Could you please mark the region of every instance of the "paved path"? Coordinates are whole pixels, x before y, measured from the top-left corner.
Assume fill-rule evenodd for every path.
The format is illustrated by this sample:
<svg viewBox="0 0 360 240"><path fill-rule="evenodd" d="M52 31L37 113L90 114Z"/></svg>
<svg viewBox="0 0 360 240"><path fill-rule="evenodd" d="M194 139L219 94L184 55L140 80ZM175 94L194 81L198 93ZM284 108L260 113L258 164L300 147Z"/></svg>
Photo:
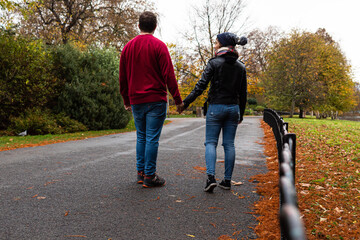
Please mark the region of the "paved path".
<svg viewBox="0 0 360 240"><path fill-rule="evenodd" d="M250 214L252 203L260 198L254 191L255 184L248 181L251 176L266 171L262 145L258 144L262 139L263 134L258 117L246 117L238 129L236 138L237 154L233 180L244 182L242 186L234 186L230 192L216 187L213 194L203 192L205 181L205 173L196 167L205 167L204 152L205 119L172 119L172 123L165 126L160 142L158 161L158 173L168 181L165 187L152 189L144 189L136 183L135 156L135 133L133 132L37 147L0 152L0 239L101 239L216 239L222 235L231 235L236 231L238 239L250 239L256 237L250 227L256 226L255 218ZM223 163L219 162L217 166L217 177L222 179ZM218 160L223 160L224 156L222 147L219 143Z"/></svg>

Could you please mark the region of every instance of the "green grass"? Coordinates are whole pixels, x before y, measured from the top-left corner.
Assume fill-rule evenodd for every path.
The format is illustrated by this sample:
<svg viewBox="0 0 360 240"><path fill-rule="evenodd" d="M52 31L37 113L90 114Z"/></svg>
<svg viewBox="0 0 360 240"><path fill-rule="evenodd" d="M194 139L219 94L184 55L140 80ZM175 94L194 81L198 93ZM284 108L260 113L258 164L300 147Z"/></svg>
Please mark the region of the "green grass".
<svg viewBox="0 0 360 240"><path fill-rule="evenodd" d="M284 118L284 121L289 123L289 132L300 131L304 134L309 138L317 139L324 143L328 146L333 147L340 148L346 152L360 155L360 122L343 120L329 120L327 119L323 120L308 118L303 119L295 118Z"/></svg>
<svg viewBox="0 0 360 240"><path fill-rule="evenodd" d="M360 180L360 122L340 120L326 120L290 118L286 118L283 120L289 123L289 132L296 134L296 143L297 161L296 166L297 194L300 208L305 220L308 236L312 234L320 235L325 232L331 237L328 239L356 239L356 234L353 229L359 229L360 223L357 219L360 214L360 208L358 208ZM325 221L319 221L319 217L327 220ZM329 224L333 222L340 224Z"/></svg>
<svg viewBox="0 0 360 240"><path fill-rule="evenodd" d="M88 138L97 137L106 135L122 133L126 132L135 131L135 127L133 118L124 129L116 129L96 131L89 131L72 133L55 135L47 134L49 135L23 136L0 136L0 151L9 150L18 148L36 146L56 143L69 141L80 140ZM169 120L166 120L165 123L166 124L170 122Z"/></svg>

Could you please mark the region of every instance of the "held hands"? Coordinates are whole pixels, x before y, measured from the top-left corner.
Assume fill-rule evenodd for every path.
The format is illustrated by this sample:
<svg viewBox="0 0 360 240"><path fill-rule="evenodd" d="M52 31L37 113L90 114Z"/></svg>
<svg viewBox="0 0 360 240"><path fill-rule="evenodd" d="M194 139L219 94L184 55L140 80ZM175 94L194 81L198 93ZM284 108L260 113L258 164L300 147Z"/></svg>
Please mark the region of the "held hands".
<svg viewBox="0 0 360 240"><path fill-rule="evenodd" d="M177 105L176 104L177 111L180 115L184 110L184 103L182 102L181 104Z"/></svg>
<svg viewBox="0 0 360 240"><path fill-rule="evenodd" d="M125 109L126 110L131 112L132 110L131 105L124 105Z"/></svg>

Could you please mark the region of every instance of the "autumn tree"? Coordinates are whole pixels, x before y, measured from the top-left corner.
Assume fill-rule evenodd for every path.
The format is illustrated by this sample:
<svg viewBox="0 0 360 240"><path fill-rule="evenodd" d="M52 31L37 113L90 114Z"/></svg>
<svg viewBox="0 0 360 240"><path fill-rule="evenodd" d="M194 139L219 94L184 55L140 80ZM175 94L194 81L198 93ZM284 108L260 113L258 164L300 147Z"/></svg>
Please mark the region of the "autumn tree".
<svg viewBox="0 0 360 240"><path fill-rule="evenodd" d="M200 59L195 57L191 54L184 48L180 46L173 44L168 44L169 50L172 60L174 64L174 69L175 75L179 85L181 95L183 99L192 91L195 86L201 75L202 63ZM194 101L193 105L197 106L201 106L206 100L208 89Z"/></svg>
<svg viewBox="0 0 360 240"><path fill-rule="evenodd" d="M0 31L0 100L1 104L0 113L0 129L6 129L9 123L11 117L17 117L26 110L35 107L44 107L51 101L57 93L57 89L61 83L52 74L52 59L41 40L31 41L21 36L14 36L16 35Z"/></svg>
<svg viewBox="0 0 360 240"><path fill-rule="evenodd" d="M35 0L26 0L26 4L22 4L22 2L21 1L13 0L0 0L0 27L4 29L12 31L12 30L18 26L18 19L20 15L22 18L26 18L30 15L29 14L33 12L34 8L39 4L39 1Z"/></svg>
<svg viewBox="0 0 360 240"><path fill-rule="evenodd" d="M185 97L192 90L196 83L200 78L203 71L209 59L214 56L214 43L216 36L220 33L229 31L239 35L241 30L243 30L246 23L246 17L244 17L243 11L245 7L245 0L226 0L222 1L210 0L206 0L203 4L197 7L193 7L191 17L190 15L191 25L191 30L185 33L184 36L188 41L187 48L183 48L181 51L182 57L177 57L177 59L173 53L173 60L176 66L175 68L181 80L179 82L181 91ZM202 106L206 98L206 92L191 105L196 106ZM179 46L176 47L179 51Z"/></svg>
<svg viewBox="0 0 360 240"><path fill-rule="evenodd" d="M95 0L44 0L38 2L33 11L26 18L22 18L20 32L24 35L28 35L45 40L49 44L66 43L70 40L78 40L85 44L94 43L100 44L106 46L112 45L120 49L127 42L138 33L137 23L139 14L144 10L153 8L152 4L145 0L109 0L105 1ZM24 9L28 6L26 2L20 6Z"/></svg>
<svg viewBox="0 0 360 240"><path fill-rule="evenodd" d="M193 8L193 14L191 18L192 23L191 28L192 30L185 34L190 43L194 48L200 59L204 68L209 59L214 56L214 47L216 35L225 32L231 32L240 35L247 23L247 18L244 14L244 10L246 6L244 0L226 0L222 1L210 0L206 0L202 5Z"/></svg>
<svg viewBox="0 0 360 240"><path fill-rule="evenodd" d="M242 55L242 61L245 63L246 67L248 83L248 96L256 99L261 102L264 102L263 97L264 92L264 88L261 82L262 75L263 75L266 69L266 62L265 55L275 41L276 41L280 38L281 34L278 29L274 27L270 27L264 31L257 29L254 30L249 33L248 36L249 41L245 48L243 48Z"/></svg>
<svg viewBox="0 0 360 240"><path fill-rule="evenodd" d="M299 109L301 113L306 110L317 110L320 112L328 112L345 111L354 105L354 100L353 83L350 72L350 66L340 49L337 43L333 41L326 31L320 29L317 33L303 32L296 30L292 31L289 36L285 37L274 43L270 50L266 55L266 70L263 77L267 99L270 106L283 109L289 109L292 117L295 109Z"/></svg>
<svg viewBox="0 0 360 240"><path fill-rule="evenodd" d="M355 89L355 93L356 105L353 110L356 111L360 112L360 83L358 82L356 82L354 87Z"/></svg>

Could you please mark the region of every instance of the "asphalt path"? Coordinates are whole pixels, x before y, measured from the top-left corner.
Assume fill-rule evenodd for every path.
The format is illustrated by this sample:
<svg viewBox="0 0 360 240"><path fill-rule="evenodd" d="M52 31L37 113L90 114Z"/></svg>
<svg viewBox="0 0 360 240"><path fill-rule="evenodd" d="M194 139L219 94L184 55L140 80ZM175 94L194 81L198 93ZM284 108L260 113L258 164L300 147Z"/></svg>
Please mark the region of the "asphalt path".
<svg viewBox="0 0 360 240"><path fill-rule="evenodd" d="M159 188L146 189L136 183L135 152L136 134L132 132L36 147L0 152L0 239L157 239L217 239L224 234L239 239L252 239L257 237L252 229L257 223L251 206L260 198L255 191L256 183L250 182L250 177L266 171L262 141L263 135L259 117L245 117L243 123L239 125L236 137L236 163L233 176L234 181L244 183L238 186L232 186L231 192L216 187L213 194L203 192L206 176L203 170L205 166L205 120L201 118L179 119L169 119L173 122L164 126L160 142L157 169L158 174L166 179L166 186ZM224 169L224 156L221 140L218 147L217 179L222 180Z"/></svg>

